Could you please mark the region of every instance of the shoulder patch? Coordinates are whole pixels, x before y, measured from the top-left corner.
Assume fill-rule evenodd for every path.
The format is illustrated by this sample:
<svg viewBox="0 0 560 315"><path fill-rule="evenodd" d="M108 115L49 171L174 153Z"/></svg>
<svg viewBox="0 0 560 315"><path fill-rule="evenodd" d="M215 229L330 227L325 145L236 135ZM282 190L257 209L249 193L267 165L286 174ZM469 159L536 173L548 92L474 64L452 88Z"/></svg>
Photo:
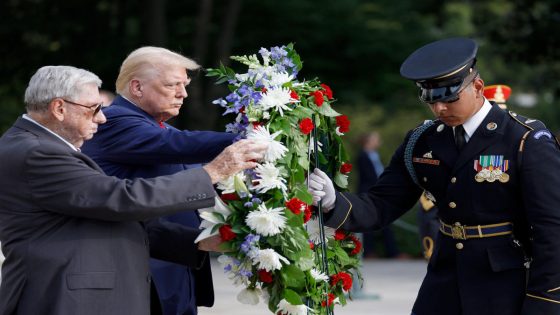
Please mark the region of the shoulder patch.
<svg viewBox="0 0 560 315"><path fill-rule="evenodd" d="M552 138L552 134L547 130L539 130L532 136L536 139L539 139L544 136L545 136L550 139Z"/></svg>

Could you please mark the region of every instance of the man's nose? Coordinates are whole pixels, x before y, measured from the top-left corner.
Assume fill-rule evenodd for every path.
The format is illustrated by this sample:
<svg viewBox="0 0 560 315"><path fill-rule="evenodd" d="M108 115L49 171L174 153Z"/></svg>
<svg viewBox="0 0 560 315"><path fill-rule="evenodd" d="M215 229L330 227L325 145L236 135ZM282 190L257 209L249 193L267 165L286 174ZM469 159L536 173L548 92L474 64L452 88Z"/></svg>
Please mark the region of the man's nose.
<svg viewBox="0 0 560 315"><path fill-rule="evenodd" d="M180 97L185 98L187 98L188 94L186 90L186 87L182 85L180 87L180 92L179 90L180 96Z"/></svg>
<svg viewBox="0 0 560 315"><path fill-rule="evenodd" d="M101 109L93 118L93 121L98 124L102 124L106 122L107 121L106 117Z"/></svg>

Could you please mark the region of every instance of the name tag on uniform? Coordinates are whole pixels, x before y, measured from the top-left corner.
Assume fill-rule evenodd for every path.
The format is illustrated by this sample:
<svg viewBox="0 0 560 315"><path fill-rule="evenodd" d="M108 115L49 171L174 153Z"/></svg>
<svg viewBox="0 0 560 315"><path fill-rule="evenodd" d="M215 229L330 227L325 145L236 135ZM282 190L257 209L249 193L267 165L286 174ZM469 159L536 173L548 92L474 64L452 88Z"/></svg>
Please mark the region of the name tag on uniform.
<svg viewBox="0 0 560 315"><path fill-rule="evenodd" d="M440 164L440 160L425 158L414 157L413 160L414 163L427 164L434 165L438 165Z"/></svg>

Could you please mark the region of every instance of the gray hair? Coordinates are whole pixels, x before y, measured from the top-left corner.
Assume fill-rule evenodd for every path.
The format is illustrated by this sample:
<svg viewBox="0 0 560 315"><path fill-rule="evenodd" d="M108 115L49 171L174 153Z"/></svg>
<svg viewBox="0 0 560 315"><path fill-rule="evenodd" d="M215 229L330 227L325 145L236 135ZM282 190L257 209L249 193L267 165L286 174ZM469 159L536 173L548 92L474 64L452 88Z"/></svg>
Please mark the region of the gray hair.
<svg viewBox="0 0 560 315"><path fill-rule="evenodd" d="M146 46L137 49L128 55L126 59L122 63L116 83L116 91L120 94L126 94L128 85L134 78L141 77L146 78L158 73L161 69L162 66L177 66L185 68L187 70L196 70L200 68L200 65L193 60L180 54L161 47Z"/></svg>
<svg viewBox="0 0 560 315"><path fill-rule="evenodd" d="M28 86L25 92L24 102L25 102L27 111L45 111L52 100L56 98L69 98L70 100L78 98L81 91L80 87L85 84L96 84L99 88L102 82L97 75L86 70L77 68L70 66L44 66L38 70L31 78Z"/></svg>

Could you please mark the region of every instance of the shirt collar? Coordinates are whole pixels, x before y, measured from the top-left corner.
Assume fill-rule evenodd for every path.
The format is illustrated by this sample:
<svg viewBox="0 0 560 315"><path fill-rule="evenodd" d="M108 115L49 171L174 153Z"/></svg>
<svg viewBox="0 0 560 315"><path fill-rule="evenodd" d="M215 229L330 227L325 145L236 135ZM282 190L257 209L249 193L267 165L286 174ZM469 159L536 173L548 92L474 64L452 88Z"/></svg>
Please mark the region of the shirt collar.
<svg viewBox="0 0 560 315"><path fill-rule="evenodd" d="M492 106L486 98L484 98L484 102L482 106L476 114L474 115L463 124L463 129L464 127L467 139L467 140L470 139L476 130L480 125L486 117L492 108Z"/></svg>
<svg viewBox="0 0 560 315"><path fill-rule="evenodd" d="M42 128L48 132L55 136L61 140L69 146L74 150L76 151L80 151L80 150L56 133L44 126L39 123L26 114L23 114L22 118L27 120Z"/></svg>

